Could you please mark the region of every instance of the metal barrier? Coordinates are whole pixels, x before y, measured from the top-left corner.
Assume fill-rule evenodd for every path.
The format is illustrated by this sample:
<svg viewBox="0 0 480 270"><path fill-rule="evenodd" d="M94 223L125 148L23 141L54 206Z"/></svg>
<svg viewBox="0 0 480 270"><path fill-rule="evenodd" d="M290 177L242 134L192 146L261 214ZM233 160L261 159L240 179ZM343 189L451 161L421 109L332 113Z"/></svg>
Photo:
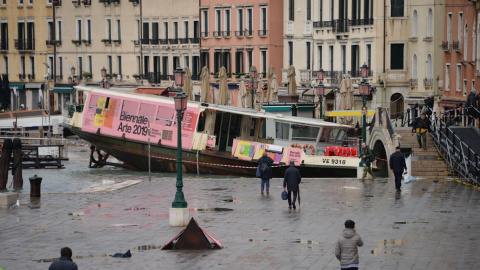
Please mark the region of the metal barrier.
<svg viewBox="0 0 480 270"><path fill-rule="evenodd" d="M480 185L480 166L478 153L476 153L451 130L443 120L434 113L433 115L432 128L432 136L434 140L434 143L439 153L451 168L455 176L456 173L458 177L463 178L476 185Z"/></svg>

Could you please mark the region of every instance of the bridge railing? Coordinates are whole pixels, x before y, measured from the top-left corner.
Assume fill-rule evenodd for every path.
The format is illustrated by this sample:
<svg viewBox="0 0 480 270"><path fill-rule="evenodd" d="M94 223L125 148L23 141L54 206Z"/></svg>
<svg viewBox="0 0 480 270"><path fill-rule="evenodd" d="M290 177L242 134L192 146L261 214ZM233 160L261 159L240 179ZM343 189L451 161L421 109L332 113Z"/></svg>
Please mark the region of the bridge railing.
<svg viewBox="0 0 480 270"><path fill-rule="evenodd" d="M480 166L478 153L475 153L472 148L468 145L450 129L443 119L435 114L433 114L432 127L432 136L439 153L452 169L453 173L460 177L465 179L469 182L473 183L476 185L480 185Z"/></svg>

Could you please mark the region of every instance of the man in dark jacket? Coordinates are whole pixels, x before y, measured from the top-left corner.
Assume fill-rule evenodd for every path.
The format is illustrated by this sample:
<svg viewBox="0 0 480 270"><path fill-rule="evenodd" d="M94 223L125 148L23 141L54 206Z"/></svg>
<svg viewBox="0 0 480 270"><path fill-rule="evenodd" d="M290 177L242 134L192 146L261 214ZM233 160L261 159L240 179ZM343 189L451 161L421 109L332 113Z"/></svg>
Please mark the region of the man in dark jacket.
<svg viewBox="0 0 480 270"><path fill-rule="evenodd" d="M428 116L432 115L433 111L434 103L434 98L433 94L431 94L427 97L425 97L424 102L424 113Z"/></svg>
<svg viewBox="0 0 480 270"><path fill-rule="evenodd" d="M364 166L362 179L360 180L364 181L366 178L368 172L372 177L372 180L375 180L375 175L371 167L372 159L374 156L373 152L372 151L366 144L367 143L362 143L362 151L360 155L361 159L361 163L362 162Z"/></svg>
<svg viewBox="0 0 480 270"><path fill-rule="evenodd" d="M427 133L430 129L431 121L427 118L426 118L425 114L422 114L421 117L417 118L414 123L413 125L412 132L416 132L417 134L417 140L419 144L419 148L423 148L425 150L427 149L427 145L426 140L427 142L427 136L426 138Z"/></svg>
<svg viewBox="0 0 480 270"><path fill-rule="evenodd" d="M360 236L356 233L355 222L351 220L347 220L345 223L345 228L342 234L336 244L335 251L335 257L339 260L341 265L341 269L358 270L359 264L358 247L363 246L363 242Z"/></svg>
<svg viewBox="0 0 480 270"><path fill-rule="evenodd" d="M293 209L297 209L295 204L299 190L299 185L301 181L300 171L296 167L295 169L295 165L294 161L290 161L289 166L289 167L285 172L283 186L285 191L286 188L288 191L288 201L289 207L290 209L293 205ZM292 203L291 196L293 192L293 201Z"/></svg>
<svg viewBox="0 0 480 270"><path fill-rule="evenodd" d="M269 157L268 156L266 152L264 152L262 156L258 161L261 171L261 193L263 196L264 192L264 188L266 185L266 194L269 194L269 190L270 184L269 185L270 180L272 177L272 169L273 159Z"/></svg>
<svg viewBox="0 0 480 270"><path fill-rule="evenodd" d="M467 109L468 117L468 125L472 125L470 124L472 123L474 118L476 118L475 108L477 107L476 101L477 103L477 101L475 97L476 91L474 88L469 94L467 98L467 100L465 104L465 108Z"/></svg>
<svg viewBox="0 0 480 270"><path fill-rule="evenodd" d="M400 186L401 188L401 180L403 172L408 170L407 169L405 160L405 156L401 153L400 148L398 145L395 149L395 153L394 153L390 156L390 160L389 162L390 168L394 174L395 178L395 186L397 191L401 191Z"/></svg>
<svg viewBox="0 0 480 270"><path fill-rule="evenodd" d="M64 247L60 249L61 255L61 256L59 260L54 262L50 265L49 270L78 270L78 269L77 265L73 262L72 257L72 250L68 247Z"/></svg>

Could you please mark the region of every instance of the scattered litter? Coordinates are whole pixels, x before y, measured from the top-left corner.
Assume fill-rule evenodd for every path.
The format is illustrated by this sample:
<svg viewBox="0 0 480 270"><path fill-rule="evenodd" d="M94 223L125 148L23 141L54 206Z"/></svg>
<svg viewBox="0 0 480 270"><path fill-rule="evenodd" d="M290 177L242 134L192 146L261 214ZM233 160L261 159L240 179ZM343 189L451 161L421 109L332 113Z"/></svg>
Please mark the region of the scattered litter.
<svg viewBox="0 0 480 270"><path fill-rule="evenodd" d="M109 255L112 257L127 258L131 257L132 256L130 250L129 250L125 253L116 253L113 255Z"/></svg>
<svg viewBox="0 0 480 270"><path fill-rule="evenodd" d="M408 174L404 174L404 184L408 184L413 181L416 180L424 179L426 178L422 178L414 177L412 176L407 173Z"/></svg>

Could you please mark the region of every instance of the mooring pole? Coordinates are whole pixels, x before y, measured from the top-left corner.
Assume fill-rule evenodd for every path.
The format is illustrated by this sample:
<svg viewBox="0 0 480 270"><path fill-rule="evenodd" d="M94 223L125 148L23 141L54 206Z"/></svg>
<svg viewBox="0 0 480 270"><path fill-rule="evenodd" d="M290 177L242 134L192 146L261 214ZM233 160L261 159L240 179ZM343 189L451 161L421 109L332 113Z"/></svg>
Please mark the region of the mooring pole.
<svg viewBox="0 0 480 270"><path fill-rule="evenodd" d="M13 152L14 160L12 170L14 182L13 188L15 189L19 189L23 188L23 184L22 165L22 144L20 139L18 138L14 138L13 143Z"/></svg>
<svg viewBox="0 0 480 270"><path fill-rule="evenodd" d="M11 139L5 139L3 145L2 150L2 154L0 158L0 190L6 190L6 188L8 180L8 173L11 157L13 145Z"/></svg>

